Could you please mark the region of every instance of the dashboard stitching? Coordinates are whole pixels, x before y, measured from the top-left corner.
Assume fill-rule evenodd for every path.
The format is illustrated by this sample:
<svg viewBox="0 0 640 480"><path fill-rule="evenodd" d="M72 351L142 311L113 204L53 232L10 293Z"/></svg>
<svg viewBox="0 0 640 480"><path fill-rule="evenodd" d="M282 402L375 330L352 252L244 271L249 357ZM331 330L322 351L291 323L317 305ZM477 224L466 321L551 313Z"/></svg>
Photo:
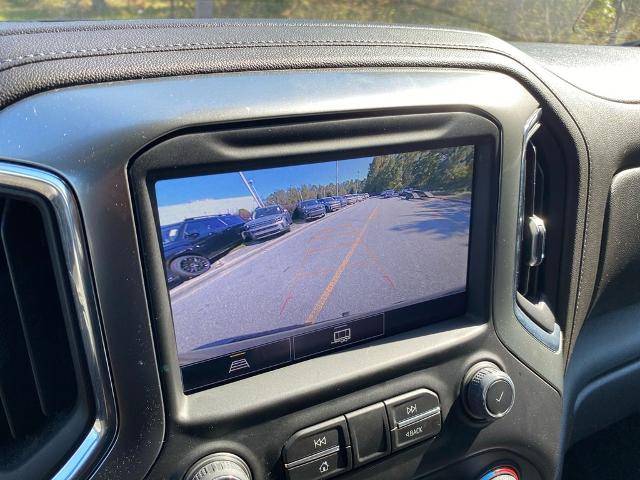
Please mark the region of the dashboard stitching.
<svg viewBox="0 0 640 480"><path fill-rule="evenodd" d="M18 62L22 60L31 60L58 55L72 55L68 58L88 56L95 54L125 53L130 52L135 53L142 50L147 51L154 49L173 49L178 50L228 48L248 48L255 47L288 46L292 45L297 46L357 45L366 46L370 45L391 46L416 47L460 48L489 51L509 56L505 52L488 47L477 48L470 45L411 42L364 40L324 40L320 41L304 40L263 41L245 42L204 42L146 45L140 45L98 48L91 48L44 52L38 52L0 60L0 65ZM28 61L19 65L26 65L36 61Z"/></svg>

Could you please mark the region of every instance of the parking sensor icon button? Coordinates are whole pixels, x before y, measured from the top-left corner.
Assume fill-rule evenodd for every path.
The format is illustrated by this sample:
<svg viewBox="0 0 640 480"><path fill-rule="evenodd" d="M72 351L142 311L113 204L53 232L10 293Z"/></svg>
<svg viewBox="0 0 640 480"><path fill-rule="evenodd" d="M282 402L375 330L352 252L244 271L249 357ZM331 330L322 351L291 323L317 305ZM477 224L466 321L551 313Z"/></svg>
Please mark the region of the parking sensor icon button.
<svg viewBox="0 0 640 480"><path fill-rule="evenodd" d="M230 364L229 370L229 374L236 371L250 368L250 364L249 363L246 359L242 358L242 359L233 360Z"/></svg>

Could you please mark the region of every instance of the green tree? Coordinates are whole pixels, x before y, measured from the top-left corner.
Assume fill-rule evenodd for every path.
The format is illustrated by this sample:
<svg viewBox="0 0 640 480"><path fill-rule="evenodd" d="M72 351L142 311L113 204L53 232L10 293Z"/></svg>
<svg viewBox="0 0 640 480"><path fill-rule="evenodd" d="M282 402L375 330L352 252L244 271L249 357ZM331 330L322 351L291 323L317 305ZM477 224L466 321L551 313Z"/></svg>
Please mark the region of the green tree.
<svg viewBox="0 0 640 480"><path fill-rule="evenodd" d="M388 189L416 188L431 190L470 190L471 186L473 159L473 147L466 146L452 148L397 154L375 157L370 165L367 177L364 183L363 191L370 193L378 193Z"/></svg>
<svg viewBox="0 0 640 480"><path fill-rule="evenodd" d="M613 44L640 39L640 0L383 0L212 0L208 3L190 0L0 0L0 20L114 18L193 18L198 14L221 18L231 17L248 18L279 18L384 22L450 26L481 31L496 35L505 40L607 44Z"/></svg>

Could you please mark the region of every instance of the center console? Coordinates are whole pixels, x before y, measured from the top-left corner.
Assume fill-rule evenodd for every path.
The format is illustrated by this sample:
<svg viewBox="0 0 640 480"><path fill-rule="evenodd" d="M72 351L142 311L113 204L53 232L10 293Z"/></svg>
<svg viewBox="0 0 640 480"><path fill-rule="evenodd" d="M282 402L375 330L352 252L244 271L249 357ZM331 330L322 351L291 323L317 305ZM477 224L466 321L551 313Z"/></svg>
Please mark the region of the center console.
<svg viewBox="0 0 640 480"><path fill-rule="evenodd" d="M231 87L226 78L214 89L227 93L225 103L203 113L193 127L170 132L134 156L129 171L164 386L173 421L158 471L172 471L175 479L262 478L301 480L344 478L400 478L549 478L547 460L558 455L547 439L559 432L561 360L557 356L558 335L552 314L548 329L517 302L521 255L554 251L542 244L547 237L525 232L526 149L540 126L541 113L535 100L517 83L499 74L437 71L431 72L291 73L235 76ZM229 93L244 84L253 86L231 101ZM200 88L211 88L222 79L206 79ZM313 103L302 93L310 88L318 95ZM181 439L197 438L186 451ZM544 400L526 394L538 391Z"/></svg>

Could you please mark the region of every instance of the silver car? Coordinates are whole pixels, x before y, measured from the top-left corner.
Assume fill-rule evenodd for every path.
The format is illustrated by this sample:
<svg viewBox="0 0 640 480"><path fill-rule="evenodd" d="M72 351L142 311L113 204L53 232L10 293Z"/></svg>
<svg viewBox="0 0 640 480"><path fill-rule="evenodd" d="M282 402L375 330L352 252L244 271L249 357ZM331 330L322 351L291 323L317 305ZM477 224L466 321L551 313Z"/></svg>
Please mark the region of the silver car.
<svg viewBox="0 0 640 480"><path fill-rule="evenodd" d="M278 204L269 206L256 208L252 215L252 219L245 224L245 229L243 233L243 237L245 241L258 240L286 232L290 231L292 220L291 216L287 209Z"/></svg>

